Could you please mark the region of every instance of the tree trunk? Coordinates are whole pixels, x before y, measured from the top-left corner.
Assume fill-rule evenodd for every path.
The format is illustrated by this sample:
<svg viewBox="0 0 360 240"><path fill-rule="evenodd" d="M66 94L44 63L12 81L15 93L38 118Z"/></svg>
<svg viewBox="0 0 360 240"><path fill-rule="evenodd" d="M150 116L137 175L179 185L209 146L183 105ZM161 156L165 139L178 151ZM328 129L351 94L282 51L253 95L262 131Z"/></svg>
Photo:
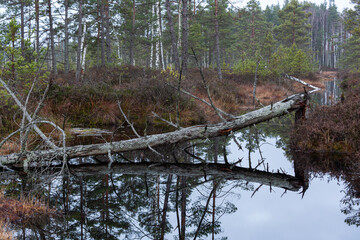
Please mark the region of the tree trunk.
<svg viewBox="0 0 360 240"><path fill-rule="evenodd" d="M85 43L86 32L87 28L87 24L84 20L84 27L82 36L81 41L82 50L81 59L81 66L80 77L82 77L82 75L85 70L86 65L86 61L87 45Z"/></svg>
<svg viewBox="0 0 360 240"><path fill-rule="evenodd" d="M213 194L212 211L212 240L215 240L215 223L216 207L216 190L214 190ZM218 185L217 181L213 181L213 189L216 189L217 183Z"/></svg>
<svg viewBox="0 0 360 240"><path fill-rule="evenodd" d="M170 33L171 38L172 56L173 61L175 65L175 70L178 71L180 70L179 57L179 55L176 43L177 43L176 37L175 34L173 19L170 6L170 0L166 0L166 5L168 21Z"/></svg>
<svg viewBox="0 0 360 240"><path fill-rule="evenodd" d="M181 10L182 0L178 0L178 42L177 47L180 47L181 45L181 21L182 23L181 18Z"/></svg>
<svg viewBox="0 0 360 240"><path fill-rule="evenodd" d="M20 0L20 4L21 20L21 24L20 22L21 26L21 53L24 58L25 58L25 31L24 27L25 28L24 11L24 0Z"/></svg>
<svg viewBox="0 0 360 240"><path fill-rule="evenodd" d="M159 40L159 26L157 23L157 27L155 31L154 29L154 35L156 38L157 39L154 44L155 46L155 50L154 54L155 58L155 68L158 69L159 69L161 59L160 52L159 47L160 49ZM159 16L158 15L157 6L158 5L154 4L154 9L155 17L157 20Z"/></svg>
<svg viewBox="0 0 360 240"><path fill-rule="evenodd" d="M69 0L65 0L65 19L64 30L65 34L64 47L64 69L65 73L68 73L69 71L69 34L68 30L69 20L68 16L69 4ZM36 0L37 2L40 0ZM38 42L38 39L37 40ZM37 50L38 52L38 49Z"/></svg>
<svg viewBox="0 0 360 240"><path fill-rule="evenodd" d="M182 65L181 63L182 69L182 75L185 76L187 75L188 54L188 0L182 0Z"/></svg>
<svg viewBox="0 0 360 240"><path fill-rule="evenodd" d="M97 61L97 67L99 67L101 62L101 57L100 59L101 51L101 32L101 1L103 0L98 0L97 3L97 47L96 51Z"/></svg>
<svg viewBox="0 0 360 240"><path fill-rule="evenodd" d="M256 67L254 79L253 90L253 106L255 107L256 98L256 94L257 80L257 74L260 61L260 57L258 60L257 58Z"/></svg>
<svg viewBox="0 0 360 240"><path fill-rule="evenodd" d="M132 25L130 41L129 62L130 65L135 65L134 62L134 47L135 29L135 23L136 15L135 0L133 0L132 15Z"/></svg>
<svg viewBox="0 0 360 240"><path fill-rule="evenodd" d="M150 45L151 43L150 52L150 68L153 68L154 54L154 39L153 41L154 37L154 24L152 20L151 23L151 41ZM155 11L154 10L154 6L151 7L152 11L151 17L153 18L154 16Z"/></svg>
<svg viewBox="0 0 360 240"><path fill-rule="evenodd" d="M166 223L166 215L168 208L168 202L170 193L170 189L172 181L172 177L171 173L168 177L166 185L166 189L164 198L164 202L162 214L162 218L160 227L161 229L161 233L160 240L164 240L165 231Z"/></svg>
<svg viewBox="0 0 360 240"><path fill-rule="evenodd" d="M186 201L187 197L186 186L186 176L181 176L180 180L181 194L181 232L180 240L185 240L186 238Z"/></svg>
<svg viewBox="0 0 360 240"><path fill-rule="evenodd" d="M39 0L35 0L35 17L36 27L35 25L36 31L36 38L35 42L36 46L36 52L39 56L40 48L40 28L39 17L40 19L39 14L40 14L39 9Z"/></svg>
<svg viewBox="0 0 360 240"><path fill-rule="evenodd" d="M216 56L217 72L219 81L220 80L222 80L221 65L220 58L220 54L219 37L219 31L218 14L218 0L215 0L215 40Z"/></svg>
<svg viewBox="0 0 360 240"><path fill-rule="evenodd" d="M54 33L53 26L53 22L51 6L51 0L48 0L48 6L49 16L50 34L51 46L52 64L52 70L54 75L57 75L57 65L55 49Z"/></svg>
<svg viewBox="0 0 360 240"><path fill-rule="evenodd" d="M78 25L79 23L78 34L78 38L77 55L76 73L76 80L78 81L80 80L81 72L81 61L82 43L82 16L82 6L83 0L79 0L78 4L79 12Z"/></svg>
<svg viewBox="0 0 360 240"><path fill-rule="evenodd" d="M105 13L106 35L106 55L107 63L111 63L112 62L111 57L111 38L110 17L110 13L109 0L106 0L105 9Z"/></svg>
<svg viewBox="0 0 360 240"><path fill-rule="evenodd" d="M104 6L104 0L101 0L100 11L100 19L101 17L100 25L101 49L101 66L105 66L106 62L105 61L105 31L104 27L105 23L104 14L105 11Z"/></svg>
<svg viewBox="0 0 360 240"><path fill-rule="evenodd" d="M158 28L159 40L158 38L159 44L159 51L160 67L161 69L165 69L163 45L162 38L162 23L161 6L161 0L159 0L158 5Z"/></svg>

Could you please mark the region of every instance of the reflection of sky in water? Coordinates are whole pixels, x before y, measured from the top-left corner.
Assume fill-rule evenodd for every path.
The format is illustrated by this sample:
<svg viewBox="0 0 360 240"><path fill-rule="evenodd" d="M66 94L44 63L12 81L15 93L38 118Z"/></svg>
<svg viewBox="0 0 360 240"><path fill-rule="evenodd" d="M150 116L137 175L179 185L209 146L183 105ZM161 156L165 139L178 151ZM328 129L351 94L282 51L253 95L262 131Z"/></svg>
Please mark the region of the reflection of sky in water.
<svg viewBox="0 0 360 240"><path fill-rule="evenodd" d="M252 192L250 191L232 190L241 195L240 199L235 198L231 199L238 209L235 213L223 216L221 219L223 232L217 237L226 236L230 239L297 239L301 240L306 239L359 239L360 229L353 226L349 226L344 222L345 216L340 210L340 201L344 195L341 191L343 186L335 180L320 179L316 178L310 182L310 186L302 200L300 194L292 192L288 192L282 197L283 189L274 188L271 194L268 187L264 186L251 198ZM282 149L275 148L276 139L272 138L267 138L268 144L264 144L261 149L265 158L269 164L270 169L276 169L280 167L293 176L292 164L287 160ZM247 150L238 152L236 144L231 144L228 148L231 152L229 160L236 159L242 156L247 162ZM253 154L251 158L255 161L259 158L258 154Z"/></svg>

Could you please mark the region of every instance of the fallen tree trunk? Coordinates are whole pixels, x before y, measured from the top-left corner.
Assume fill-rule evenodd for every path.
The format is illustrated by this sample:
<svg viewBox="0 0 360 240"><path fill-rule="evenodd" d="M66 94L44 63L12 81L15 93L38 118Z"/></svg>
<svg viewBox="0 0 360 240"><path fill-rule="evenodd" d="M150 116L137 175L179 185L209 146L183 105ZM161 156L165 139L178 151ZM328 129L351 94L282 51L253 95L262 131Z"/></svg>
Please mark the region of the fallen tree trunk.
<svg viewBox="0 0 360 240"><path fill-rule="evenodd" d="M156 134L138 138L109 143L86 145L82 145L66 147L65 151L68 158L80 157L96 155L102 155L112 153L121 152L144 149L166 144L170 144L197 139L204 139L228 134L234 131L284 115L303 106L307 100L307 94L296 94L286 99L240 116L231 121L208 125L200 125L184 128L168 133ZM46 160L58 158L64 154L63 149L49 149L30 152L22 155L22 158L27 158L28 162L40 160ZM13 164L17 161L20 155L18 153L5 156L0 156L0 165Z"/></svg>
<svg viewBox="0 0 360 240"><path fill-rule="evenodd" d="M289 79L300 83L303 85L313 89L313 90L308 93L312 93L317 91L320 91L321 89L317 87L305 82L305 81L299 79L292 76L290 76L286 74L284 76Z"/></svg>
<svg viewBox="0 0 360 240"><path fill-rule="evenodd" d="M277 187L287 189L293 191L297 191L301 188L302 184L300 180L293 176L281 173L274 173L233 166L231 167L225 164L205 163L197 164L175 163L112 163L110 170L107 164L93 165L95 164L78 165L70 166L70 171L76 175L89 176L99 174L132 174L139 175L143 174L154 175L162 175L175 174L180 176L193 177L215 177L220 179L233 180L242 180L250 182L254 182L273 187Z"/></svg>

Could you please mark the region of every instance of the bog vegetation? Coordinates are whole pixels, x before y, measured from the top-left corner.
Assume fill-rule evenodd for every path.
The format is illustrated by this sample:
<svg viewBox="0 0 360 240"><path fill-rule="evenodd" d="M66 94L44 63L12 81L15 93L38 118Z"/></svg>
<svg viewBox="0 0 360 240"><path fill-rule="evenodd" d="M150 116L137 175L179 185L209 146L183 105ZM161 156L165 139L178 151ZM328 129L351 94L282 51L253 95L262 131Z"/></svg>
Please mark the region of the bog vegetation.
<svg viewBox="0 0 360 240"><path fill-rule="evenodd" d="M258 1L250 0L244 8L234 6L228 1L209 1L201 3L184 0L178 2L139 0L127 1L74 1L36 0L32 1L1 1L3 12L0 39L1 66L0 77L16 95L29 112L34 112L32 120L45 118L54 122L63 129L79 126L93 127L108 125L123 125L124 121L119 112L117 101L121 103L126 113L139 129L158 127L162 131L170 130L150 115L153 111L167 119L175 119L177 104L179 102L181 126L185 126L218 120L209 108L195 103L194 99L186 95L177 96L177 86L201 98L206 98L207 94L199 69L204 71L204 76L215 104L222 109L233 114L240 114L253 107L253 92L262 104L270 104L293 92L293 85L282 78L284 73L315 81L318 70L339 68L353 74L359 72L360 58L359 1L354 1L356 10L347 10L340 13L332 0L319 5L295 0L286 1L284 5L271 5L262 10ZM359 92L357 87L359 83L357 75L352 75L343 85L347 91L344 102L329 109L324 109L310 118L307 124L299 125L293 138L297 148L308 151L320 150L324 151L350 152L359 157ZM24 110L14 103L4 85L0 85L0 135L4 136L26 125ZM22 133L12 141L8 141L1 150L3 154L23 150L24 146L14 143L22 137ZM346 165L358 170L358 161L348 158ZM37 147L35 139L29 131L31 142L26 146L27 150ZM0 195L0 204L21 204L13 200L6 200ZM11 237L9 233L0 232L4 239ZM49 126L41 126L43 131L53 131ZM35 204L32 208L48 211ZM10 222L19 220L15 214ZM24 219L31 222L32 216ZM254 82L258 81L256 91Z"/></svg>

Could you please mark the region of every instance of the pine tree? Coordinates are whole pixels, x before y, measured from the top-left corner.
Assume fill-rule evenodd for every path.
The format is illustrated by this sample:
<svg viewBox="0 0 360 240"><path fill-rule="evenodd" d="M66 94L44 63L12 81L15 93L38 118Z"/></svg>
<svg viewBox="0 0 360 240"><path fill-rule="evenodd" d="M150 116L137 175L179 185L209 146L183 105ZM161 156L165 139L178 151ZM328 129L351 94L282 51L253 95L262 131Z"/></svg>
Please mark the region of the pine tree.
<svg viewBox="0 0 360 240"><path fill-rule="evenodd" d="M275 49L275 44L276 42L273 36L273 34L271 30L270 29L267 33L262 45L261 51L261 55L269 62L271 58L272 54Z"/></svg>
<svg viewBox="0 0 360 240"><path fill-rule="evenodd" d="M266 21L273 24L274 26L278 26L280 23L279 13L280 9L280 5L279 4L275 5L267 6L264 13L265 15Z"/></svg>
<svg viewBox="0 0 360 240"><path fill-rule="evenodd" d="M249 35L252 52L251 54L254 55L255 51L259 49L260 45L260 44L263 40L265 36L265 29L267 24L266 24L264 15L261 10L260 4L258 1L254 0L250 0L247 4L246 8L248 12L249 16Z"/></svg>
<svg viewBox="0 0 360 240"><path fill-rule="evenodd" d="M275 27L274 31L276 34L276 38L285 46L289 47L295 44L301 48L308 48L310 45L310 37L309 30L311 27L307 22L309 17L312 13L307 13L303 10L309 6L306 4L301 4L296 0L291 0L283 9L279 11L280 22L281 22L279 26Z"/></svg>

